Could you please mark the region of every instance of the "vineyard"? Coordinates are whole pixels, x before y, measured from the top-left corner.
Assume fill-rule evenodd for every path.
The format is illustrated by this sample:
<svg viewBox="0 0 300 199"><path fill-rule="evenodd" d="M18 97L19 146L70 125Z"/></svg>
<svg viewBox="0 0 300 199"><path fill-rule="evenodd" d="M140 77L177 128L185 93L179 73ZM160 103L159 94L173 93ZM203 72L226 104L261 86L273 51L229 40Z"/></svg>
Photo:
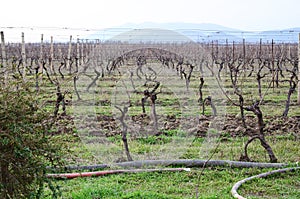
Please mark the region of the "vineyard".
<svg viewBox="0 0 300 199"><path fill-rule="evenodd" d="M300 96L299 43L280 43L260 41L249 43L244 39L240 42L227 41L162 43L148 42L143 43L72 39L68 42L56 43L52 36L49 42L44 42L42 35L40 43L26 43L22 33L21 43L6 43L4 33L1 31L1 64L0 71L1 87L5 88L9 87L8 92L16 92L21 84L26 83L26 90L30 90L43 105L51 117L51 121L54 126L47 136L69 141L69 153L64 159L68 169L92 169L88 165L94 165L93 169L103 169L103 163L115 168L123 163L129 163L131 168L137 167L138 161L163 161L156 167L171 166L176 167L181 166L162 162L169 160L207 160L200 168L188 174L174 174L175 181L181 185L180 178L188 182L177 189L173 185L169 185L173 191L163 188L161 195L146 185L141 185L141 190L148 189L152 191L143 193L133 185L125 188L115 188L115 193L110 189L95 187L104 199L116 193L115 197L134 198L203 198L201 192L212 198L230 198L230 188L235 183L231 181L222 189L205 192L200 183L206 184L205 179L211 178L215 172L226 172L218 165L207 166L211 160L227 160L244 162L248 167L252 167L253 162L268 162L276 167L282 163L294 164L299 161L300 154L298 145L300 133ZM270 194L272 198L280 198L284 196L291 198L299 197L299 171L279 177L289 179L294 183L288 185L292 191L281 195L262 190L255 197L255 191L250 191L250 185L243 187L242 192L252 198ZM98 196L83 194L84 190L76 195L64 195L65 198L94 198ZM66 187L63 191L72 193L72 187L76 186L73 181L69 183L56 182ZM0 169L2 183L12 177L2 174L12 166L7 166ZM229 175L236 175L234 181L246 176L239 174L240 170L234 168ZM106 180L130 182L115 176L106 178L103 183L110 184ZM148 182L147 176L137 174L137 179ZM246 171L252 175L261 173L259 169ZM134 174L126 174L129 179L135 179ZM154 178L161 178L156 174L146 174ZM162 174L171 179L173 174ZM86 192L98 193L87 188ZM90 181L78 181L89 185ZM6 194L10 194L8 185ZM1 147L6 147L3 140ZM182 164L188 166L192 163ZM271 171L262 167L266 171Z"/></svg>

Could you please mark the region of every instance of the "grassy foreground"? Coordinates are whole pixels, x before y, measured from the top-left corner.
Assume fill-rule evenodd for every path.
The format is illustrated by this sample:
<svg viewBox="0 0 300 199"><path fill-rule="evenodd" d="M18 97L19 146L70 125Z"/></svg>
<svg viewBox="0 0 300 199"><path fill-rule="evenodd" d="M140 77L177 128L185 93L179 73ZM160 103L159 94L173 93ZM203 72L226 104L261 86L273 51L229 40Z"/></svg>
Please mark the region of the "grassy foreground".
<svg viewBox="0 0 300 199"><path fill-rule="evenodd" d="M172 199L191 198L204 198L232 198L230 191L234 183L244 178L271 170L269 169L244 169L222 168L210 168L205 170L202 174L200 169L194 169L190 172L181 172L171 173L163 172L113 175L96 178L81 178L70 180L63 180L57 181L57 185L61 186L62 198L84 199L121 198L154 198L168 198ZM299 169L298 172L277 175L264 179L257 179L245 184L240 188L239 193L248 198L283 198L296 199L300 197L300 192Z"/></svg>
<svg viewBox="0 0 300 199"><path fill-rule="evenodd" d="M78 178L70 180L55 180L54 183L60 187L61 194L61 198L83 199L122 198L147 198L151 199L160 198L198 198L228 198L232 198L230 191L233 185L240 180L255 175L265 172L270 171L275 169L242 169L226 167L205 168L203 172L201 168L192 168L190 172L161 172L149 173L121 174L89 178ZM248 182L242 185L238 192L245 197L250 198L300 198L300 182L299 177L300 171L270 176L265 179L257 179ZM280 162L294 162L299 161L300 153L298 149L297 140L290 136L281 136L277 135L268 138L278 156ZM238 156L241 152L244 138L230 138L221 142L212 159L238 159ZM91 158L92 155L87 145L78 144L73 149L74 153L78 154L75 160L79 164L94 164L99 162ZM257 161L267 162L268 158L258 142L254 142L249 149L250 156ZM199 158L199 149L202 143L201 138L192 144L182 158ZM152 144L145 144L144 142L143 147L155 148L162 143ZM136 141L131 141L132 150L139 146ZM43 198L51 198L51 195L47 195L48 191ZM116 141L121 147L121 143Z"/></svg>

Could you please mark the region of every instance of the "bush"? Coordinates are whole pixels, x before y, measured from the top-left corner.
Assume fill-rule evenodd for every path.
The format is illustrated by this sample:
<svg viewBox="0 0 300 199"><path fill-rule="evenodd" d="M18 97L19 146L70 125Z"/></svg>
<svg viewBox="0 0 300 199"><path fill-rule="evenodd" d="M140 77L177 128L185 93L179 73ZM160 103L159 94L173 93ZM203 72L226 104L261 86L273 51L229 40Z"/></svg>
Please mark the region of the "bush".
<svg viewBox="0 0 300 199"><path fill-rule="evenodd" d="M48 185L54 195L58 193L57 190L45 176L46 170L46 166L58 166L62 165L62 157L65 150L65 145L50 135L51 130L54 123L55 119L46 109L44 104L41 100L37 100L42 96L38 92L30 90L30 85L22 82L14 82L7 85L1 85L0 92L0 149L1 153L0 160L0 198L40 198L43 192L45 185Z"/></svg>

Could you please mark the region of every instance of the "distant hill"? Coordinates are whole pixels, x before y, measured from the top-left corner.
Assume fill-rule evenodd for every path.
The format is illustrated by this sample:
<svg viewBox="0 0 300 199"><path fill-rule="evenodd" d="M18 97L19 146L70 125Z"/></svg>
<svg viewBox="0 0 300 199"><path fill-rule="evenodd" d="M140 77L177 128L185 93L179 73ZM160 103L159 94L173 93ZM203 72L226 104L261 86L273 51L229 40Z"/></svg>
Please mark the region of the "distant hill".
<svg viewBox="0 0 300 199"><path fill-rule="evenodd" d="M281 30L275 30L256 32L245 31L231 28L215 24L207 23L160 23L147 22L139 24L128 23L120 26L96 32L89 36L89 39L112 40L116 41L137 42L181 42L187 40L197 42L209 42L218 40L219 43L231 42L233 41L240 42L244 39L248 42L258 43L261 38L263 42L271 42L272 38L276 43L287 42L295 43L298 42L298 35L300 31L300 28L293 28Z"/></svg>
<svg viewBox="0 0 300 199"><path fill-rule="evenodd" d="M200 42L212 40L225 40L226 38L229 40L238 40L239 38L233 35L228 34L227 32L239 32L240 30L235 29L215 24L207 23L202 23L198 24L194 23L162 23L144 22L146 23L137 24L129 23L116 27L102 30L89 36L89 39L112 40L129 41L134 42L134 38L138 42L142 41L146 42L148 41L159 42L163 41L168 42L173 42L172 38L177 38L173 41L182 41L188 39L189 41ZM185 37L185 38L178 39L174 34L175 32Z"/></svg>
<svg viewBox="0 0 300 199"><path fill-rule="evenodd" d="M121 25L120 28L127 28L129 27L135 29L154 28L162 29L177 30L194 30L213 31L211 30L217 31L215 30L224 31L240 31L240 30L227 27L216 24L208 23L185 23L181 22L165 23L143 22L145 23L137 24L129 23Z"/></svg>
<svg viewBox="0 0 300 199"><path fill-rule="evenodd" d="M130 43L135 42L133 43L142 42L149 42L149 41L157 43L171 43L175 42L179 43L190 42L192 41L192 39L186 36L175 31L165 29L151 28L146 28L144 29L134 29L117 35L111 38L110 39L110 40L115 41L129 42Z"/></svg>

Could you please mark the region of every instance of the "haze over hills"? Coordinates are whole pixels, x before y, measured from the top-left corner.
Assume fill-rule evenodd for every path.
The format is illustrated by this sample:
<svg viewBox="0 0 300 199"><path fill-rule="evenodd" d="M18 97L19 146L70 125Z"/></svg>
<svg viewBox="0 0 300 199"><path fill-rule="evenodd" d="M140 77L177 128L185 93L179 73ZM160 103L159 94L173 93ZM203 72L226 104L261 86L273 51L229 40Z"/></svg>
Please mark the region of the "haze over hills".
<svg viewBox="0 0 300 199"><path fill-rule="evenodd" d="M213 30L232 31L242 31L240 30L231 28L216 24L208 23L189 23L179 22L163 23L146 22L139 24L129 23L121 25L120 28L127 28L129 27L134 29L153 28L165 29L174 30L181 30L179 29L188 30L192 30L196 29L197 30L199 29L209 31Z"/></svg>
<svg viewBox="0 0 300 199"><path fill-rule="evenodd" d="M246 31L209 23L198 23L200 24L192 23L162 23L144 22L146 23L136 24L130 23L122 25L118 27L111 28L100 31L90 36L91 39L110 40L132 42L159 42L163 41L167 42L174 41L174 42L181 41L185 37L195 42L209 42L218 40L219 43L231 42L233 41L240 42L244 39L248 42L259 42L261 38L263 42L271 42L272 40L279 43L286 42L294 43L298 42L298 35L300 31L300 28L293 28L280 30L258 31L253 32L251 31ZM180 39L175 37L176 34L182 35Z"/></svg>
<svg viewBox="0 0 300 199"><path fill-rule="evenodd" d="M44 34L44 42L50 42L50 37L53 36L55 42L68 42L71 34L73 36L73 40L78 39L84 39L105 41L110 40L116 41L137 42L183 42L187 41L202 42L209 42L218 40L219 43L225 43L226 39L230 43L233 41L240 42L244 39L248 42L259 42L261 38L263 42L271 42L273 40L278 43L297 43L299 38L300 27L279 30L259 31L245 31L210 23L185 23L181 22L167 23L159 23L147 22L139 24L128 23L119 26L105 29L70 28L48 27L0 27L0 31L4 31L6 42L21 42L21 32L25 32L25 42L41 42L41 34Z"/></svg>

